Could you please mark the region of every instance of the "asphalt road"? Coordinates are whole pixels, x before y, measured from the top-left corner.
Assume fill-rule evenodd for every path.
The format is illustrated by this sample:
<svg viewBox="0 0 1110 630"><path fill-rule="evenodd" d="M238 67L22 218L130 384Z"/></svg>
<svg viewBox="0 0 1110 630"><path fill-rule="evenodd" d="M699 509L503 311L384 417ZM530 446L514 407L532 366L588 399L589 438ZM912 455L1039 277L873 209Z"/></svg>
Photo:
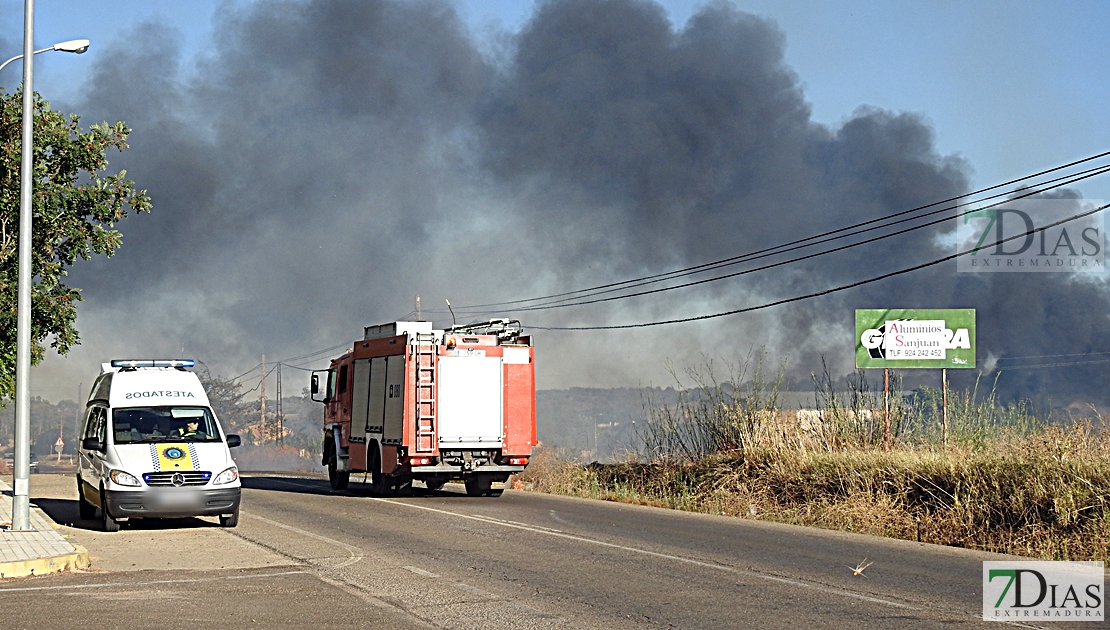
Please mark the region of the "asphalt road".
<svg viewBox="0 0 1110 630"><path fill-rule="evenodd" d="M32 499L91 553L93 571L0 582L0 608L22 612L27 627L256 628L260 627L509 628L882 628L980 627L982 560L1004 557L944 547L731 518L511 491L499 498L471 498L449 484L445 491L384 499L370 498L353 482L351 492L332 494L325 479L272 475L246 477L242 516L237 529L221 529L213 519L136 522L111 535L97 531L98 523L78 520L73 476L35 475L31 481ZM865 559L872 564L858 576L851 570Z"/></svg>

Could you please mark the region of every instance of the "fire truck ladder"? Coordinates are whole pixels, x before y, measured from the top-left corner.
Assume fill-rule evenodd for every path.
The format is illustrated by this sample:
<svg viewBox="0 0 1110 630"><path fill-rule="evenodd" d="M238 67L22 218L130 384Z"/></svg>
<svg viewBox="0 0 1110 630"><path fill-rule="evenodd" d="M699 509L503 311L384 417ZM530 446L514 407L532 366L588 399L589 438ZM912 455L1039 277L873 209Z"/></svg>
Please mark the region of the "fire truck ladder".
<svg viewBox="0 0 1110 630"><path fill-rule="evenodd" d="M435 450L436 416L436 371L435 362L437 354L434 335L430 334L417 334L414 354L416 361L416 450L420 452L431 452Z"/></svg>

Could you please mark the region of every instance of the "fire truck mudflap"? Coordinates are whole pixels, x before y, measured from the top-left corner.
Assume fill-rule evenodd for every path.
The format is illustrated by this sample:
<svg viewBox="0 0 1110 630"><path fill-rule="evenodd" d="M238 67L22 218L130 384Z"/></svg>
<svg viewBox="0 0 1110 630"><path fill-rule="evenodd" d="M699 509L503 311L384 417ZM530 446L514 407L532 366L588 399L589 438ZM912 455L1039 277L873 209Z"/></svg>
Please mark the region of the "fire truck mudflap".
<svg viewBox="0 0 1110 630"><path fill-rule="evenodd" d="M492 320L435 331L430 322L398 322L365 328L364 337L352 350L332 361L330 369L312 373L312 398L325 404L323 463L328 467L333 489L345 489L351 473L369 472L372 493L383 494L406 490L415 479L435 491L451 480L462 480L471 496L499 496L510 475L525 469L536 441L534 355L531 338L522 334L518 321Z"/></svg>

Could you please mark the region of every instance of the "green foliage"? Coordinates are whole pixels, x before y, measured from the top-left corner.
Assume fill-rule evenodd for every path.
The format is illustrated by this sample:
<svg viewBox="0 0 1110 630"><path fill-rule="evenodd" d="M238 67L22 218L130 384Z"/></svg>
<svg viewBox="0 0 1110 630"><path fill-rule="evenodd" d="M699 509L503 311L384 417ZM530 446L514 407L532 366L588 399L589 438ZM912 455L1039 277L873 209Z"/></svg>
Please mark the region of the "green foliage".
<svg viewBox="0 0 1110 630"><path fill-rule="evenodd" d="M36 94L35 101L33 174L32 305L32 363L42 360L46 341L61 355L81 341L75 326L76 303L82 299L78 289L63 284L68 269L79 259L88 260L94 255L110 256L121 246L121 234L113 227L131 211L150 212L151 204L145 190L137 190L124 171L108 174L107 151L126 149L130 129L121 122L93 124L86 133L80 129L78 116L56 112ZM22 91L10 95L0 94L0 397L13 394L16 353L16 313L22 121Z"/></svg>

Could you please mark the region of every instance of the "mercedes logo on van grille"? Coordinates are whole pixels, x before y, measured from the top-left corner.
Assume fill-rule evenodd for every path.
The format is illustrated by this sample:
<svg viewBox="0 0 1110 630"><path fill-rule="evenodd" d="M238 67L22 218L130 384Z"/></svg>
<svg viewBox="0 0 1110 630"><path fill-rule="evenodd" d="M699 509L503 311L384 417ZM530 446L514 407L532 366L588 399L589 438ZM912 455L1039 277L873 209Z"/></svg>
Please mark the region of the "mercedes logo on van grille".
<svg viewBox="0 0 1110 630"><path fill-rule="evenodd" d="M184 476L180 473L176 473L171 477L171 482L175 487L179 487L185 484Z"/></svg>

